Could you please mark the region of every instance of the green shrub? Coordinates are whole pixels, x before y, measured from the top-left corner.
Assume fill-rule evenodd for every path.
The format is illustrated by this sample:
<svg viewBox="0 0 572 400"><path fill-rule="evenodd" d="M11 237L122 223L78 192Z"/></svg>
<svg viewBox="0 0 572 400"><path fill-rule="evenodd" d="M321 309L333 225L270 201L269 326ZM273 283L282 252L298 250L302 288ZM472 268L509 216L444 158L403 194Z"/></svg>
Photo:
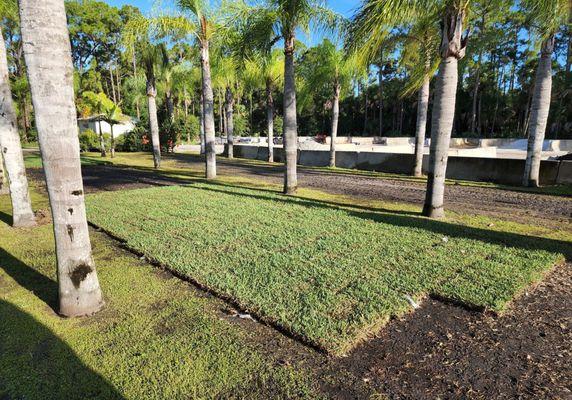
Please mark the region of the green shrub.
<svg viewBox="0 0 572 400"><path fill-rule="evenodd" d="M121 142L117 142L116 147L116 151L129 152L150 151L151 144L150 143L150 136L147 130L146 123L139 122L133 130L128 132L121 136Z"/></svg>
<svg viewBox="0 0 572 400"><path fill-rule="evenodd" d="M98 134L94 131L90 129L87 129L79 134L80 149L82 152L93 151L99 151L100 149L99 138Z"/></svg>

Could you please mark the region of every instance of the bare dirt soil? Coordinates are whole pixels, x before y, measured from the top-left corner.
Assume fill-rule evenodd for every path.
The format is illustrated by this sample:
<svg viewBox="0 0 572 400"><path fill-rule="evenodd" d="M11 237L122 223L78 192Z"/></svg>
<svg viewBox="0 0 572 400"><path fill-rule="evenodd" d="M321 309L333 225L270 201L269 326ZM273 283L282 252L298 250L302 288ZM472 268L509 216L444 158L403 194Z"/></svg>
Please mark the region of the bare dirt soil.
<svg viewBox="0 0 572 400"><path fill-rule="evenodd" d="M529 222L530 218L544 220L548 223L572 222L572 198L506 190L489 187L476 187L456 185L448 185L445 194L445 208L466 213L482 214L514 220L518 222ZM298 180L299 186L317 189L330 193L347 195L360 198L411 203L417 205L421 208L424 200L426 186L424 182L380 178L348 173L342 173L299 167ZM227 160L218 158L218 173L226 175L236 175L259 179L278 184L283 181L283 167L279 165L273 166L261 164L246 163L239 160ZM173 155L182 167L201 168L202 162L199 156L185 155Z"/></svg>
<svg viewBox="0 0 572 400"><path fill-rule="evenodd" d="M331 358L307 347L258 322L237 318L230 305L221 302L221 317L243 326L253 342L278 363L311 368L316 372L320 385L328 399L366 399L375 392L392 399L572 399L572 263L568 263L555 268L541 283L518 298L502 316L468 310L430 298L425 300L419 309L400 319L393 320L372 339L364 343L345 357ZM449 208L480 214L500 216L504 218L551 223L570 223L572 202L567 198L487 188L448 186L446 200ZM425 186L421 183L331 173L302 168L299 175L300 185L338 194L367 198L422 204ZM83 170L86 191L121 190L160 185L173 185L187 183L145 170L107 166L85 166ZM281 183L281 167L255 165L223 160L219 162L219 173L245 176L275 183ZM199 167L201 162L198 157L176 155L181 167ZM42 178L40 170L31 170L30 175L37 179Z"/></svg>

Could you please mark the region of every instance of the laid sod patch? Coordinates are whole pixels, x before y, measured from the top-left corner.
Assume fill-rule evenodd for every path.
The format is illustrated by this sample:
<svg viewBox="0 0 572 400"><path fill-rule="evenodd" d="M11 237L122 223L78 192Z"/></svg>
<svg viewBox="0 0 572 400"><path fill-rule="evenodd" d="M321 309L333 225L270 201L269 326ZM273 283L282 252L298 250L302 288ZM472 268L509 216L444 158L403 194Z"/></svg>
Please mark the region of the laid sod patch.
<svg viewBox="0 0 572 400"><path fill-rule="evenodd" d="M367 212L350 208L336 208L319 202L293 198L267 191L233 188L221 185L200 183L189 187L168 187L96 194L88 197L88 215L91 222L126 241L127 245L160 263L231 299L265 319L334 354L340 354L349 350L361 339L374 332L394 315L398 315L411 309L407 296L417 301L430 293L472 307L503 311L509 301L563 258L558 252L558 243L550 240L465 227L443 222L432 221L410 214Z"/></svg>
<svg viewBox="0 0 572 400"><path fill-rule="evenodd" d="M222 304L214 299L198 295L183 282L163 276L160 271L123 250L104 234L92 231L91 236L98 273L106 302L106 308L94 316L77 319L64 319L55 314L57 299L53 227L48 224L31 229L10 228L4 220L11 220L9 196L2 195L0 201L0 240L0 399L102 399L238 399L243 398L310 399L321 398L311 382L311 372L289 366L277 366L269 355L260 353L253 343L249 333L221 317L219 310ZM33 190L34 205L43 197Z"/></svg>

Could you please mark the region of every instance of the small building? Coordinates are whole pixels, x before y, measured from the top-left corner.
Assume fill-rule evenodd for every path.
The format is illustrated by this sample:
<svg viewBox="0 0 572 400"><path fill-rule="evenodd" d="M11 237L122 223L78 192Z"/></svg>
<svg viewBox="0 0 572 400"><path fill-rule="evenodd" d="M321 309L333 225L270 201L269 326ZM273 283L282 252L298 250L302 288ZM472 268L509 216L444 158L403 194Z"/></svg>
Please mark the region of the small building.
<svg viewBox="0 0 572 400"><path fill-rule="evenodd" d="M91 130L98 134L100 133L100 122L101 116L93 116L86 118L78 118L78 125L80 134L86 130L90 129ZM132 131L135 127L136 119L126 116L124 121L118 124L114 124L113 129L114 136L117 137L127 132ZM109 123L102 120L101 123L101 129L104 134L111 134L111 127Z"/></svg>

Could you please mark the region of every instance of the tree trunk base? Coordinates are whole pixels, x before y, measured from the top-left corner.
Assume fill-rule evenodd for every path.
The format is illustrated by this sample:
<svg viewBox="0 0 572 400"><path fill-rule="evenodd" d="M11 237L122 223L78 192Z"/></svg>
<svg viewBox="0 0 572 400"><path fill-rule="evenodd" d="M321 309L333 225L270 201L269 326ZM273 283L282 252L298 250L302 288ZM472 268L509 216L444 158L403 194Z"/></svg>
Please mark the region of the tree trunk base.
<svg viewBox="0 0 572 400"><path fill-rule="evenodd" d="M297 187L291 187L289 188L285 188L283 192L284 195L295 195L297 192Z"/></svg>
<svg viewBox="0 0 572 400"><path fill-rule="evenodd" d="M438 207L428 206L424 206L424 208L422 214L427 217L435 219L445 218L444 206Z"/></svg>
<svg viewBox="0 0 572 400"><path fill-rule="evenodd" d="M85 296L85 302L82 303L80 300L70 299L72 301L67 301L64 299L60 300L60 306L59 315L70 318L79 317L90 316L100 311L105 305L105 303L100 295L98 299L94 302L88 301L90 296Z"/></svg>
<svg viewBox="0 0 572 400"><path fill-rule="evenodd" d="M22 215L17 215L13 217L13 227L20 228L26 228L33 227L37 226L36 220L34 214L26 214Z"/></svg>

